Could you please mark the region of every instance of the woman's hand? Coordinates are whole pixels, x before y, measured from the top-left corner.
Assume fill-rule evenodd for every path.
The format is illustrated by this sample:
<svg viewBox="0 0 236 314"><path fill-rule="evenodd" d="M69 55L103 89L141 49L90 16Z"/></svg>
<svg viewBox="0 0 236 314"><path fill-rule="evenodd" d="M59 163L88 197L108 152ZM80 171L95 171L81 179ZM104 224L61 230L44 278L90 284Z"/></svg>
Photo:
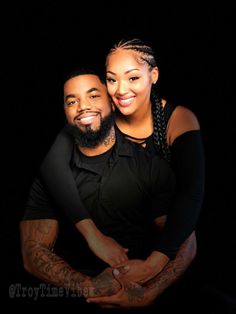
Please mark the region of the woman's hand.
<svg viewBox="0 0 236 314"><path fill-rule="evenodd" d="M116 267L119 271L120 267L128 268L129 269L125 275L123 275L124 278L130 281L135 282L139 284L142 284L151 279L155 275L153 271L153 268L144 260L145 261L141 260L136 259L132 260L129 260L126 262Z"/></svg>
<svg viewBox="0 0 236 314"><path fill-rule="evenodd" d="M106 236L101 232L97 228L91 219L85 219L76 224L77 228L85 238L87 242L89 247L96 256L112 267L122 263L128 260L127 254L128 250L127 248L123 248L120 244L110 237Z"/></svg>
<svg viewBox="0 0 236 314"><path fill-rule="evenodd" d="M115 241L115 240L110 237L106 236L101 233L100 232L97 236L91 237L88 241L88 245L95 255L101 259L112 267L113 267L122 263L128 260L128 258L126 254L128 251L128 249L124 248Z"/></svg>
<svg viewBox="0 0 236 314"><path fill-rule="evenodd" d="M143 284L151 279L157 275L165 266L168 263L169 259L166 255L162 253L157 251L153 251L149 257L145 260L140 260L136 259L132 260L129 260L124 263L117 266L115 267L119 269L119 266L125 267L129 268L129 269L125 275L125 278L131 281L135 282L139 284Z"/></svg>

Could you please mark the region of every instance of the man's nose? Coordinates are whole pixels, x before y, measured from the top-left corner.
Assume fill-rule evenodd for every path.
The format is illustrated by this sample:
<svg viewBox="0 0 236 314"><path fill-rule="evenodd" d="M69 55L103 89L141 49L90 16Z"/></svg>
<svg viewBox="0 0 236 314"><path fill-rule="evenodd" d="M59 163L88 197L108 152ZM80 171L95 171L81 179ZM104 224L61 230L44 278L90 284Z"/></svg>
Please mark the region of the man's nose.
<svg viewBox="0 0 236 314"><path fill-rule="evenodd" d="M91 108L91 104L87 101L80 101L79 104L78 102L77 111L81 111L90 110Z"/></svg>

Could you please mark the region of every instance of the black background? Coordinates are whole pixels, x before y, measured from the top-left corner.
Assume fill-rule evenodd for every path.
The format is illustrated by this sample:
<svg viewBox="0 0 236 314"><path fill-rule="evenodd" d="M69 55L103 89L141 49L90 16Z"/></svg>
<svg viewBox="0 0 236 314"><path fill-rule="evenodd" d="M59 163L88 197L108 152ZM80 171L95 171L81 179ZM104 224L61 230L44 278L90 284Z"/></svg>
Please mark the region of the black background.
<svg viewBox="0 0 236 314"><path fill-rule="evenodd" d="M139 5L136 1L101 1L75 4L67 2L63 4L56 3L27 5L15 4L2 11L1 34L2 88L1 96L3 112L1 116L2 124L2 204L1 209L2 235L2 272L7 278L2 281L2 296L8 298L8 288L11 283L19 282L22 270L19 243L18 223L23 211L24 202L28 192L28 188L42 160L65 120L62 105L62 81L65 74L75 67L88 65L102 69L105 54L114 42L124 37L140 37L152 45L156 53L160 67L159 89L163 97L187 106L197 114L201 125L206 155L206 193L202 211L197 228L198 242L198 255L194 267L194 273L198 280L206 282L217 290L231 296L235 296L235 207L234 192L235 186L234 139L233 134L234 128L232 72L233 64L233 10L231 2L224 1L223 4L193 2L159 5L146 1Z"/></svg>

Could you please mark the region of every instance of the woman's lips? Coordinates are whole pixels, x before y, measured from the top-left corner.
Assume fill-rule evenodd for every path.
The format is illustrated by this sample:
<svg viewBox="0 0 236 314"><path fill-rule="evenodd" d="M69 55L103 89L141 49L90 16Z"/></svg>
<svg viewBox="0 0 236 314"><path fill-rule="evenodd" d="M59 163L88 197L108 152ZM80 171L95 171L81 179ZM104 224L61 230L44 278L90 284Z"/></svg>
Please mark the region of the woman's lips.
<svg viewBox="0 0 236 314"><path fill-rule="evenodd" d="M123 98L118 98L117 100L119 105L123 107L127 107L131 105L135 97L128 97L130 98L121 99Z"/></svg>

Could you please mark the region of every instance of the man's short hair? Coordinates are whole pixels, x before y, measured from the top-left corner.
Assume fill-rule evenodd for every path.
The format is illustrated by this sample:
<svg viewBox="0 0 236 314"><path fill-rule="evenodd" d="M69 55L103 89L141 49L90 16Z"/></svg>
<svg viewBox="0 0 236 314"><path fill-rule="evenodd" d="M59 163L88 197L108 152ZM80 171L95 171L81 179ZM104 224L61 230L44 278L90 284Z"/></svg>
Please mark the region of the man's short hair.
<svg viewBox="0 0 236 314"><path fill-rule="evenodd" d="M77 76L84 75L96 75L100 80L102 84L106 84L105 76L92 69L88 68L80 67L82 68L78 68L72 71L68 74L66 76L64 80L64 83L70 79L71 79Z"/></svg>

